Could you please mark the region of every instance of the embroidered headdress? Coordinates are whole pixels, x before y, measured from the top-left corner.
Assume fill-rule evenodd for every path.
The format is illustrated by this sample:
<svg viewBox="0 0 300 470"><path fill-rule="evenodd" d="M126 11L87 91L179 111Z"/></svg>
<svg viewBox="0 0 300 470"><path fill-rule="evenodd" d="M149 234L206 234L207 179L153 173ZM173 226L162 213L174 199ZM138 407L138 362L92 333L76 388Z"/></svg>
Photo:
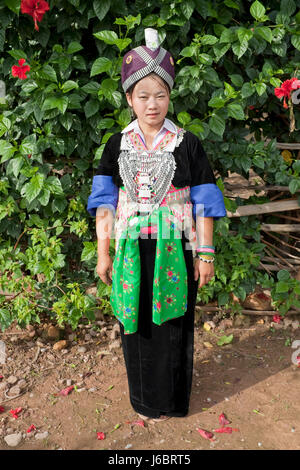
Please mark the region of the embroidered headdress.
<svg viewBox="0 0 300 470"><path fill-rule="evenodd" d="M145 35L146 45L137 47L126 53L123 59L121 75L123 89L125 93L132 85L149 74L154 72L164 80L169 86L172 89L174 82L175 75L173 58L170 53L159 45L157 30L150 28L145 28Z"/></svg>

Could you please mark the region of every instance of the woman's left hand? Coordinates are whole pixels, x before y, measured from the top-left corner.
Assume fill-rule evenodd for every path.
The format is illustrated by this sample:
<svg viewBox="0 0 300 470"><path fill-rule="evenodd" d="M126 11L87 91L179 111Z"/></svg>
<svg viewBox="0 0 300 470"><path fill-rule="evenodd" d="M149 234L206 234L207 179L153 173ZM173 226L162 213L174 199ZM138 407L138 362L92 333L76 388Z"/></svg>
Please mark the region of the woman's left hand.
<svg viewBox="0 0 300 470"><path fill-rule="evenodd" d="M194 264L194 277L195 281L198 280L199 276L200 276L200 282L198 286L200 288L209 282L214 276L214 264L212 263L208 263L203 261L198 258L196 258Z"/></svg>

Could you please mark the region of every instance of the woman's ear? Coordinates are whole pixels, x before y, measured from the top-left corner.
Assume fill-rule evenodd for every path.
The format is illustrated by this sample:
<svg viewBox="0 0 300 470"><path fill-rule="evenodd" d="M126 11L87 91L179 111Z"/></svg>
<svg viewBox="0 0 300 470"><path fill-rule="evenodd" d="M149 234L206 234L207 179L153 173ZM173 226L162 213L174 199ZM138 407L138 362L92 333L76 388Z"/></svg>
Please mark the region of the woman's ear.
<svg viewBox="0 0 300 470"><path fill-rule="evenodd" d="M126 93L126 98L129 106L132 107L132 102L131 95L128 93Z"/></svg>

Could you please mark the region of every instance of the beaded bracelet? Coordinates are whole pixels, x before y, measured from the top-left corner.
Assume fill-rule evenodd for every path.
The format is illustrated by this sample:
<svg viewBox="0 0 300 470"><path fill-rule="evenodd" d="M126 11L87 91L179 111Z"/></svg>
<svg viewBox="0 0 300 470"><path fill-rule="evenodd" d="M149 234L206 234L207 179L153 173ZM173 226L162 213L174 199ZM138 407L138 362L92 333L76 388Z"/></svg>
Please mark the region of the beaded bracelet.
<svg viewBox="0 0 300 470"><path fill-rule="evenodd" d="M213 258L209 260L210 259L206 259L200 256L197 257L202 261L209 263L213 263L214 261L214 259Z"/></svg>

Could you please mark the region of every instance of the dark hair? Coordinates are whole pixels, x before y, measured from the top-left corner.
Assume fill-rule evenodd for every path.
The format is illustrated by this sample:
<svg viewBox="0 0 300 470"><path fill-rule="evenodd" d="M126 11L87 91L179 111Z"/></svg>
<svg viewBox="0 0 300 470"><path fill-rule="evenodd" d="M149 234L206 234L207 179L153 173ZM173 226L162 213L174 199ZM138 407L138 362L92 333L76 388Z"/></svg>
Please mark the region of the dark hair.
<svg viewBox="0 0 300 470"><path fill-rule="evenodd" d="M170 96L171 90L167 82L157 74L154 72L152 72L150 73L144 77L142 78L150 77L154 79L155 80L157 80L158 77L163 82L163 86L165 87L169 94ZM130 86L126 93L128 93L131 97L135 87L137 84L141 79Z"/></svg>

